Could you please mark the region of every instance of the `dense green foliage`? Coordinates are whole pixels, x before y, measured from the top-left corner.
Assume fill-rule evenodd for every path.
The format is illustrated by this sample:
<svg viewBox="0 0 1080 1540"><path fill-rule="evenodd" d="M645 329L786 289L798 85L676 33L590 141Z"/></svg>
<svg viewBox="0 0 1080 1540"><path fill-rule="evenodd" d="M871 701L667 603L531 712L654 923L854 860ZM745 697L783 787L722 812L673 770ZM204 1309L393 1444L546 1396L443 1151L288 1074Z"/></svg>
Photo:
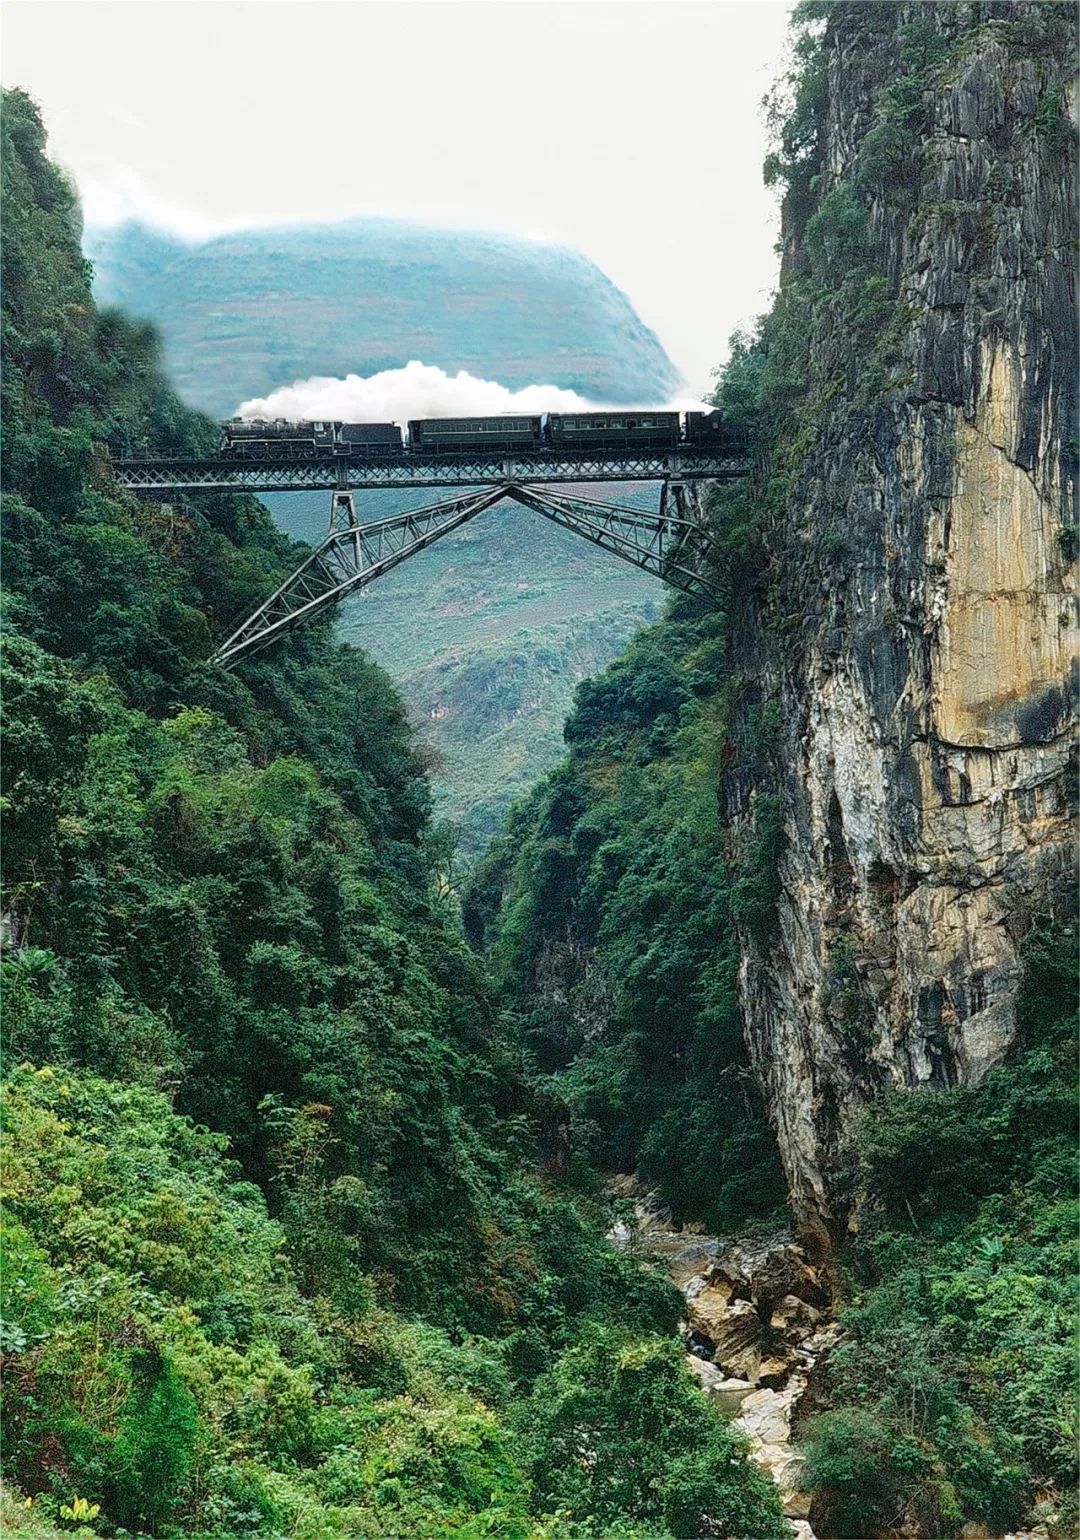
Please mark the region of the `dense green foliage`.
<svg viewBox="0 0 1080 1540"><path fill-rule="evenodd" d="M5 798L8 949L3 978L8 1145L5 1268L6 1470L31 1497L14 1527L47 1535L57 1523L110 1533L404 1536L533 1534L550 1494L531 1474L548 1460L538 1377L557 1372L583 1331L616 1323L648 1344L675 1325L676 1291L606 1245L596 1205L561 1188L537 1160L537 1101L437 881L423 764L389 680L318 624L232 675L210 666L211 638L295 563L297 551L249 497L144 505L115 488L104 450L109 441L192 449L207 441L208 424L180 407L159 376L152 333L93 306L72 190L45 158L43 128L26 96L4 99ZM714 1491L700 1494L703 1523L741 1503L749 1526L773 1524L776 1503L735 1448ZM630 1396L615 1401L603 1435L617 1441L637 1416ZM571 1534L592 1533L588 1495L555 1522ZM628 1528L657 1514L639 1504L619 1517ZM672 1384L692 1384L672 1361Z"/></svg>
<svg viewBox="0 0 1080 1540"><path fill-rule="evenodd" d="M1052 930L1029 936L1020 1033L1009 1060L977 1087L891 1096L866 1115L858 1138L858 1168L851 1173L866 1195L859 1234L846 1251L851 1296L842 1317L849 1337L833 1358L831 1390L841 1408L822 1415L810 1429L808 1472L828 1534L861 1536L889 1531L901 1518L914 1519L924 1534L954 1534L965 1521L984 1524L997 1534L1020 1523L1039 1489L1075 1492L1076 1451L1075 950ZM1073 1533L1074 1510L1059 1518L1061 1534Z"/></svg>
<svg viewBox="0 0 1080 1540"><path fill-rule="evenodd" d="M537 1385L529 1412L536 1484L557 1512L589 1513L601 1535L619 1534L621 1516L631 1511L647 1522L634 1524L634 1536L670 1533L691 1538L710 1533L753 1536L755 1540L779 1540L790 1531L780 1513L770 1513L770 1478L759 1470L747 1484L735 1487L730 1478L740 1456L735 1435L684 1374L678 1345L659 1338L641 1338L616 1329L595 1328L587 1332ZM592 1451L592 1458L581 1460L581 1450Z"/></svg>
<svg viewBox="0 0 1080 1540"><path fill-rule="evenodd" d="M48 1069L18 1072L8 1086L5 1348L14 1361L6 1402L8 1466L29 1491L90 1493L109 1516L135 1531L213 1534L526 1534L526 1483L493 1409L508 1391L505 1366L480 1348L456 1348L433 1328L408 1325L378 1309L345 1317L299 1294L290 1274L284 1229L269 1219L260 1195L221 1154L225 1140L178 1119L158 1093Z"/></svg>
<svg viewBox="0 0 1080 1540"><path fill-rule="evenodd" d="M486 938L537 1072L568 1108L573 1146L609 1170L639 1169L659 1184L676 1212L723 1228L767 1215L784 1201L779 1164L744 1053L735 996L738 919L766 930L775 868L775 815L761 808L765 845L736 859L726 838L716 794L720 770L760 749L751 736L739 748L727 740L726 715L730 697L723 616L680 600L668 622L639 634L609 671L581 686L565 730L569 756L518 810L476 874L466 904L466 922L477 939ZM768 737L768 721L760 720L758 738Z"/></svg>
<svg viewBox="0 0 1080 1540"><path fill-rule="evenodd" d="M234 612L269 585L293 553L255 503L220 500L194 510L139 504L111 489L94 445L109 433L147 434L145 399L160 413L165 390L128 360L126 324L94 313L76 243L72 197L35 145L32 110L14 97L5 114L6 584L10 610L5 663L8 898L24 948L11 964L4 1024L8 1058L86 1063L103 1072L175 1087L179 1108L230 1134L253 1174L270 1170L263 1098L334 1106L334 1173L365 1184L355 1223L359 1252L401 1270L405 1297L445 1260L443 1243L459 1248L461 1314L484 1314L469 1272L482 1271L484 1137L514 1100L508 1050L494 1038L480 975L432 899L422 841L428 793L401 706L382 672L317 628L238 677L207 666L210 617ZM430 1260L414 1249L419 1217L457 1218ZM49 368L38 367L40 325L61 321ZM197 435L202 424L172 405L176 433Z"/></svg>
<svg viewBox="0 0 1080 1540"><path fill-rule="evenodd" d="M4 1325L9 1368L6 1411L8 1469L35 1497L32 1511L55 1516L77 1496L102 1504L102 1514L137 1533L205 1535L521 1536L533 1534L529 1469L537 1468L536 1500L563 1536L607 1535L612 1520L659 1535L693 1533L680 1516L739 1517L744 1535L779 1534L773 1494L693 1386L673 1340L597 1327L562 1356L523 1402L506 1346L468 1337L456 1345L437 1328L403 1320L372 1303L343 1312L325 1295L299 1292L290 1265L290 1228L268 1218L262 1196L222 1154L226 1140L175 1116L160 1093L48 1068L18 1070L8 1079ZM568 1396L606 1466L618 1471L641 1456L643 1400L654 1401L666 1431L624 1490L595 1492L565 1448ZM546 1217L580 1296L617 1278L588 1276L604 1263L587 1234L549 1211ZM675 1480L671 1452L700 1440L696 1484ZM603 1393L594 1384L609 1359L617 1368ZM554 1299L532 1313L551 1319Z"/></svg>

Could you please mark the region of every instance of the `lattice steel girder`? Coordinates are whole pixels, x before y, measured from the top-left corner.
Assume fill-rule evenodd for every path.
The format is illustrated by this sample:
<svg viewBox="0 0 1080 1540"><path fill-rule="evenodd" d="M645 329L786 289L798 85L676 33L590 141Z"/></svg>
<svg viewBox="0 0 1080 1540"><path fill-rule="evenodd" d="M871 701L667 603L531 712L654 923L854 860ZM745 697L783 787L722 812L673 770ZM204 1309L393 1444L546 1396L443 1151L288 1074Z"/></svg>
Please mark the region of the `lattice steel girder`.
<svg viewBox="0 0 1080 1540"><path fill-rule="evenodd" d="M346 462L340 458L333 460L232 461L227 459L179 460L121 460L114 464L117 482L134 491L190 490L236 490L269 491L443 487L458 488L486 485L677 480L686 481L731 479L748 475L749 461L743 456L683 450L642 454L610 455L537 454L510 456L420 458L403 456L400 460Z"/></svg>
<svg viewBox="0 0 1080 1540"><path fill-rule="evenodd" d="M665 581L670 585L691 593L717 593L717 587L702 570L702 561L712 540L699 523L666 513L666 498L658 514L650 514L608 503L563 494L549 488L514 486L507 488L507 494L525 506Z"/></svg>
<svg viewBox="0 0 1080 1540"><path fill-rule="evenodd" d="M666 513L667 499L657 514L567 495L550 488L538 489L513 483L475 492L366 525L356 524L333 530L321 546L221 645L214 660L227 668L377 578L504 498L509 498L676 587L696 594L716 591L701 565L711 539L697 522ZM681 511L681 494L674 499Z"/></svg>
<svg viewBox="0 0 1080 1540"><path fill-rule="evenodd" d="M470 494L365 525L357 525L332 532L324 542L219 648L213 660L228 668L241 656L261 649L280 636L334 604L350 592L360 588L502 499L505 489L500 487Z"/></svg>

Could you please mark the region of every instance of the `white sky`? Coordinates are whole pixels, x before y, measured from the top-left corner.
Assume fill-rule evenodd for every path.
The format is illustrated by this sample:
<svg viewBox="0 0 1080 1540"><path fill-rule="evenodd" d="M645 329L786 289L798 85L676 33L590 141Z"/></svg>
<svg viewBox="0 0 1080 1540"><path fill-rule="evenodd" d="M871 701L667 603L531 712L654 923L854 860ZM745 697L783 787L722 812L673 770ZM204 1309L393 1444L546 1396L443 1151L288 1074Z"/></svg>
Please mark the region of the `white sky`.
<svg viewBox="0 0 1080 1540"><path fill-rule="evenodd" d="M4 0L2 79L29 91L42 104L54 156L74 172L91 222L133 213L199 234L219 228L381 211L470 226L503 228L572 245L587 253L629 296L643 319L657 331L694 394L704 390L732 330L765 308L776 273L774 205L760 185L765 143L759 103L781 66L789 0L48 0Z"/></svg>

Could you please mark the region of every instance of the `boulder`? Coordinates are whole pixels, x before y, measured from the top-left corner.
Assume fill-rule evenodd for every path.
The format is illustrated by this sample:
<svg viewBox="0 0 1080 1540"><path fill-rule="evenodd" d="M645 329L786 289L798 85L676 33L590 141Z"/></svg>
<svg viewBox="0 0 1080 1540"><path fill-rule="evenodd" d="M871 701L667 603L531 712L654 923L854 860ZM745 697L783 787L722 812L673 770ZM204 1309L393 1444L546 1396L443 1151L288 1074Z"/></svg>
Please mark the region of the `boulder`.
<svg viewBox="0 0 1080 1540"><path fill-rule="evenodd" d="M722 1311L712 1311L709 1325L705 1328L714 1345L713 1361L730 1374L741 1379L756 1380L762 1356L762 1323L753 1305L746 1301L734 1301ZM694 1301L691 1310L692 1319L700 1301Z"/></svg>
<svg viewBox="0 0 1080 1540"><path fill-rule="evenodd" d="M829 1305L831 1292L827 1278L822 1269L811 1266L801 1247L792 1242L769 1250L750 1270L751 1297L764 1318L768 1320L780 1302L792 1297L818 1308Z"/></svg>
<svg viewBox="0 0 1080 1540"><path fill-rule="evenodd" d="M736 1423L748 1436L754 1461L770 1473L776 1483L785 1515L794 1519L808 1519L811 1495L801 1490L800 1484L804 1462L791 1443L791 1422L793 1408L803 1388L802 1377L793 1376L783 1391L760 1388L744 1400Z"/></svg>
<svg viewBox="0 0 1080 1540"><path fill-rule="evenodd" d="M795 1295L787 1295L774 1307L770 1319L770 1324L775 1330L787 1332L793 1329L810 1330L817 1326L823 1317L822 1311Z"/></svg>
<svg viewBox="0 0 1080 1540"><path fill-rule="evenodd" d="M698 1357L693 1354L688 1354L686 1360L688 1368L698 1381L702 1390L707 1394L712 1395L717 1387L724 1382L725 1378L722 1371L713 1364Z"/></svg>
<svg viewBox="0 0 1080 1540"><path fill-rule="evenodd" d="M754 1392L756 1387L752 1382L727 1376L715 1364L707 1363L690 1355L687 1360L689 1368L699 1382L703 1391L712 1399L716 1401L722 1411L731 1416L738 1414L744 1400Z"/></svg>
<svg viewBox="0 0 1080 1540"><path fill-rule="evenodd" d="M774 1354L761 1359L756 1377L757 1383L761 1387L776 1390L782 1389L795 1367L797 1361L795 1355L787 1356L779 1356Z"/></svg>
<svg viewBox="0 0 1080 1540"><path fill-rule="evenodd" d="M754 1327L750 1335L755 1337L759 1334L761 1323L752 1306L747 1303L731 1304L731 1292L729 1287L710 1283L692 1293L687 1294L687 1315L692 1329L703 1334L716 1344L728 1331L733 1311L753 1317Z"/></svg>

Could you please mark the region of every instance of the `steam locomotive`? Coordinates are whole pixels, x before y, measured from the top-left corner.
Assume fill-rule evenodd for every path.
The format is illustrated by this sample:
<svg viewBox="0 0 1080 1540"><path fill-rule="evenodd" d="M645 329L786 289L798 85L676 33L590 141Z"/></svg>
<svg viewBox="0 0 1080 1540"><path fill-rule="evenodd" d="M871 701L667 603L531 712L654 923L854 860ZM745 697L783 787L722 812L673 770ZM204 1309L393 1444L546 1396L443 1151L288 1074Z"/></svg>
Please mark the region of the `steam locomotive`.
<svg viewBox="0 0 1080 1540"><path fill-rule="evenodd" d="M254 460L270 458L303 459L336 456L351 458L400 454L403 448L401 430L394 424L356 424L334 421L245 420L236 418L224 423L219 451L222 456Z"/></svg>
<svg viewBox="0 0 1080 1540"><path fill-rule="evenodd" d="M338 421L295 422L233 419L223 425L220 453L223 457L247 459L315 458L384 459L408 454L424 456L482 456L493 453L552 452L567 450L604 454L677 449L681 446L712 450L738 449L719 411L685 412L621 409L588 413L424 419L407 422L407 445L398 424L357 424Z"/></svg>

